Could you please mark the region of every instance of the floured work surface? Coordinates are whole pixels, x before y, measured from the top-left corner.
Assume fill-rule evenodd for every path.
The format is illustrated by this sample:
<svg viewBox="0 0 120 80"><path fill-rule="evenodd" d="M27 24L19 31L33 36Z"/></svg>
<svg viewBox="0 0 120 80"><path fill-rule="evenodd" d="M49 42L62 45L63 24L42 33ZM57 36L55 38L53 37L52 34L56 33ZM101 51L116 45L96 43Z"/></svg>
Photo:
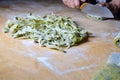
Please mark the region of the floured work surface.
<svg viewBox="0 0 120 80"><path fill-rule="evenodd" d="M67 80L65 79L72 80L88 80L92 79L93 75L105 65L109 55L112 53L116 52L120 52L120 49L114 46L113 40L120 30L120 22L116 21L109 20L103 21L96 21L88 19L84 14L80 13L80 11L75 9L70 9L63 5L60 1L54 0L48 0L47 2L44 0L38 0L34 1L30 0L26 1L22 1L18 0L14 1L8 1L2 0L4 1L0 1L0 80L52 80ZM33 13L42 16L53 13L57 14L57 15L70 17L75 21L76 21L79 26L82 27L90 32L95 37L90 37L88 41L80 44L80 45L72 47L72 48L65 50L68 52L66 53L62 53L62 52L46 48L47 47L41 47L33 42L29 40L24 40L14 39L8 34L3 33L2 30L4 26L6 21L11 18L13 18L17 16L25 16L29 14L29 13Z"/></svg>

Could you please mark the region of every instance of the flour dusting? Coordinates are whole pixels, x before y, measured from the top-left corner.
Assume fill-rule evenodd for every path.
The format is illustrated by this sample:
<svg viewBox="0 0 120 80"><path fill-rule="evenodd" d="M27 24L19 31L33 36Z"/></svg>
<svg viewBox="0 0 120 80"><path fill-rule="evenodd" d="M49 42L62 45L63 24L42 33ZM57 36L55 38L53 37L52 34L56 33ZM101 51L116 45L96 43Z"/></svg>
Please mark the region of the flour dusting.
<svg viewBox="0 0 120 80"><path fill-rule="evenodd" d="M69 69L61 70L56 66L49 62L49 59L51 58L47 57L38 57L36 58L38 62L42 63L51 70L57 74L60 75L68 74L69 73L82 70L86 70L90 69L94 67L96 67L96 65L94 64L90 64L86 66L74 67ZM61 67L64 68L66 66ZM54 63L54 62L53 61L53 63Z"/></svg>
<svg viewBox="0 0 120 80"><path fill-rule="evenodd" d="M24 44L26 46L33 46L34 45L34 41L28 40L22 40L22 44Z"/></svg>
<svg viewBox="0 0 120 80"><path fill-rule="evenodd" d="M114 37L120 32L111 32L113 33L107 32L103 32L105 33L100 33L99 37L100 36L102 38L106 38L110 36L113 37Z"/></svg>

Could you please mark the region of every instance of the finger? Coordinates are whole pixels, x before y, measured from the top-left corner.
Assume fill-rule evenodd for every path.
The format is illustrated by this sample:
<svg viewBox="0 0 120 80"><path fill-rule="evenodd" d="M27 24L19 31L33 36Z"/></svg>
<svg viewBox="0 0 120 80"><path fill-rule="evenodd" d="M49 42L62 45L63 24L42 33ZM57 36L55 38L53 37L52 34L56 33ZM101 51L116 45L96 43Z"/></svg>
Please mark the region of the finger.
<svg viewBox="0 0 120 80"><path fill-rule="evenodd" d="M68 3L68 1L66 0L62 0L65 5L69 4Z"/></svg>
<svg viewBox="0 0 120 80"><path fill-rule="evenodd" d="M75 8L75 5L74 0L70 0L69 5L69 7L74 8Z"/></svg>
<svg viewBox="0 0 120 80"><path fill-rule="evenodd" d="M63 3L67 6L71 8L70 4L70 0L63 0Z"/></svg>
<svg viewBox="0 0 120 80"><path fill-rule="evenodd" d="M75 8L79 8L80 4L79 0L74 0L74 2Z"/></svg>

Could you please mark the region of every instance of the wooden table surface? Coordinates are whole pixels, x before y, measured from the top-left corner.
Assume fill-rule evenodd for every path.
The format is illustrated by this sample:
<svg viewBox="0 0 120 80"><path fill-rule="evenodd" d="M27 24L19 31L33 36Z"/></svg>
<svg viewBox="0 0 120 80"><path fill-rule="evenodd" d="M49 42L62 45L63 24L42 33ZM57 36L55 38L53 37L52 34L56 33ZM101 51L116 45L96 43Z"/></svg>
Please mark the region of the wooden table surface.
<svg viewBox="0 0 120 80"><path fill-rule="evenodd" d="M72 9L68 8L65 6L63 4L60 0L28 0L22 1L24 0L1 0L0 3L0 80L91 80L96 72L100 69L105 65L108 58L108 57L111 53L120 52L120 49L116 48L114 45L113 40L114 38L120 30L120 22L118 21L112 20L98 21L92 20L87 18L85 14L81 13L80 10L76 9ZM61 16L71 17L74 21L76 21L79 26L82 27L90 32L95 37L90 37L87 42L85 42L79 45L66 50L67 52L68 53L63 53L55 50L49 49L45 47L41 47L30 40L26 40L14 39L8 34L4 34L2 30L4 26L6 21L13 18L17 16L25 16L30 14L28 13L33 13L41 16L49 14L54 13Z"/></svg>

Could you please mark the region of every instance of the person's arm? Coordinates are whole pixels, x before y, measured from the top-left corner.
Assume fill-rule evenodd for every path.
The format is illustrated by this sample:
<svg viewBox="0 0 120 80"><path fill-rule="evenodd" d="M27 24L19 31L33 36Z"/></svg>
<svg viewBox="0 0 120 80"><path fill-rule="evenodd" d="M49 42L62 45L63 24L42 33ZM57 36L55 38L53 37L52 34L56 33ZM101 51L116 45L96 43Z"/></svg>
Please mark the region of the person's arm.
<svg viewBox="0 0 120 80"><path fill-rule="evenodd" d="M85 2L86 0L63 0L63 3L67 6L71 8L79 8L80 4L80 1L81 1Z"/></svg>

